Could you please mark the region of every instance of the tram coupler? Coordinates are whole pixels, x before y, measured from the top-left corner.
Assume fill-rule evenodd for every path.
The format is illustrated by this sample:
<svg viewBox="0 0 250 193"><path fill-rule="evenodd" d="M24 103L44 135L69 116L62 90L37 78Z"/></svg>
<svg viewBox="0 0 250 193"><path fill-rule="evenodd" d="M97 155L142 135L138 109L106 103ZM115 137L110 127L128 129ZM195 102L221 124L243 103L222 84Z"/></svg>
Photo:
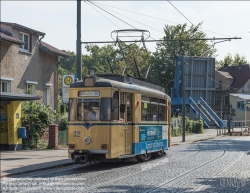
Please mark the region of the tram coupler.
<svg viewBox="0 0 250 193"><path fill-rule="evenodd" d="M74 162L79 163L85 163L89 160L88 159L87 155L74 155L73 158Z"/></svg>

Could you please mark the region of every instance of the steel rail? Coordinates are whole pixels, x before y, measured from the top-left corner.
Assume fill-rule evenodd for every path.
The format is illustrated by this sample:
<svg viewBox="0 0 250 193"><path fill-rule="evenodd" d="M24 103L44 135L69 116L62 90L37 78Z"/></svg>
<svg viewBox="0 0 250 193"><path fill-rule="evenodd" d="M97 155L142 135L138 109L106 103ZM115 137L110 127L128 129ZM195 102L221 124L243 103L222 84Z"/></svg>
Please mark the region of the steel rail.
<svg viewBox="0 0 250 193"><path fill-rule="evenodd" d="M101 183L95 185L86 189L85 190L85 191L93 189L101 185L110 183L112 181L128 177L129 176L136 175L134 174L145 172L143 171L153 168L157 168L162 166L162 164L161 163L149 168L144 169L146 170L142 170L130 174L128 175L122 175L121 177ZM141 162L136 166L142 166L146 164L151 163L158 162L167 158L166 156L162 156L153 160L151 159ZM70 168L65 168L65 169L53 171L46 172L38 174L32 175L26 177L24 178L31 177L41 177L44 175L50 174L53 173L58 173L58 172L66 170L69 171ZM196 152L190 155L177 159L172 162L170 161L171 163L176 162L192 157L196 154L200 153L201 150L199 145L197 142L197 145L198 147ZM53 183L49 183L42 186L38 186L33 188L32 190L37 190L38 189L45 186L45 187L49 187L54 185L54 181ZM76 169L77 168L91 166L91 165L87 164L89 165L85 165L72 168L72 169ZM90 172L83 177L86 178L92 175ZM31 190L29 189L30 190L25 190L21 191L22 193L26 192L30 192ZM64 182L68 180L69 179L65 179ZM101 173L105 173L107 171L105 171ZM19 181L17 180L14 180L11 182L15 181ZM167 163L169 162L164 162L164 164ZM96 164L98 164L97 162ZM92 165L94 165L93 163Z"/></svg>
<svg viewBox="0 0 250 193"><path fill-rule="evenodd" d="M162 183L154 188L153 188L146 192L147 193L155 191L163 186L172 182L186 175L187 175L196 170L214 161L225 155L226 150L222 147L216 143L218 147L219 146L223 151L223 153L219 156L203 164L199 165L199 166L187 171L188 172L183 173L180 175L171 179L166 182Z"/></svg>

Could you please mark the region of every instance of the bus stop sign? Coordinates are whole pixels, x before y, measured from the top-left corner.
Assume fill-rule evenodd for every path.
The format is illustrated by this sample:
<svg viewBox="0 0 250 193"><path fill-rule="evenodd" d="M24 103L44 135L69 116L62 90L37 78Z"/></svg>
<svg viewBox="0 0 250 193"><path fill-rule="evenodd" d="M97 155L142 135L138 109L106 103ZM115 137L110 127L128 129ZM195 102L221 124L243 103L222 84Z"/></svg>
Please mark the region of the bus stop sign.
<svg viewBox="0 0 250 193"><path fill-rule="evenodd" d="M62 80L62 100L64 103L68 103L69 101L69 88L71 83L73 83L74 79L74 75L63 75Z"/></svg>

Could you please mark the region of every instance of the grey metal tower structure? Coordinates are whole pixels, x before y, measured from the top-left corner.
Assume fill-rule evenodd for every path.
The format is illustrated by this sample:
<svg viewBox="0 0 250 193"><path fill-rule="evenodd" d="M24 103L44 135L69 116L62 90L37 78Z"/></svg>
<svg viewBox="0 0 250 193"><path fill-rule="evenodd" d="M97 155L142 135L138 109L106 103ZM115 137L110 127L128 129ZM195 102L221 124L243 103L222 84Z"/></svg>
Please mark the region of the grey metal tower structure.
<svg viewBox="0 0 250 193"><path fill-rule="evenodd" d="M77 34L76 49L77 47L76 51L77 57L76 56L77 68L77 72L78 80L82 80L82 58L81 41L81 0L77 0Z"/></svg>

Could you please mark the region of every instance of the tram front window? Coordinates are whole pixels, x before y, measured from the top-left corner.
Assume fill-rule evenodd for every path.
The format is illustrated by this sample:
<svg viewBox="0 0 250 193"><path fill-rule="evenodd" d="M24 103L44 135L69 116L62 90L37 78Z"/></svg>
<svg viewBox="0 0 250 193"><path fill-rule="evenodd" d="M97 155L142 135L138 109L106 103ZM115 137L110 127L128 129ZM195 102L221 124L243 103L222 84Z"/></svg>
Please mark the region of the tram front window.
<svg viewBox="0 0 250 193"><path fill-rule="evenodd" d="M78 99L77 108L77 120L80 121L95 121L100 119L100 106L99 99Z"/></svg>

